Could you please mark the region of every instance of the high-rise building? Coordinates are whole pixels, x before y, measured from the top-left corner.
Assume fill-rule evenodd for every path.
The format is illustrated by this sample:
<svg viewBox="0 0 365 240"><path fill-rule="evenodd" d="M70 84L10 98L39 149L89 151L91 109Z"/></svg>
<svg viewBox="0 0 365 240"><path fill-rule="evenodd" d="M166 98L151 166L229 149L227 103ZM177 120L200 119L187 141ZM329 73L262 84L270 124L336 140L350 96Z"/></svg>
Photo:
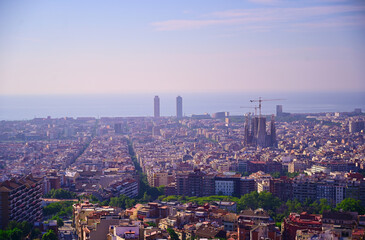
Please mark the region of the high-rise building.
<svg viewBox="0 0 365 240"><path fill-rule="evenodd" d="M205 174L199 170L194 170L194 172L180 172L176 174L177 191L178 195L191 196L203 196L203 178Z"/></svg>
<svg viewBox="0 0 365 240"><path fill-rule="evenodd" d="M281 105L276 105L276 116L278 116L282 115L283 111L283 106Z"/></svg>
<svg viewBox="0 0 365 240"><path fill-rule="evenodd" d="M160 100L158 96L155 96L154 99L154 115L155 119L156 117L160 117Z"/></svg>
<svg viewBox="0 0 365 240"><path fill-rule="evenodd" d="M180 96L179 95L176 99L176 111L177 117L178 119L182 118L183 114L182 113L182 97Z"/></svg>
<svg viewBox="0 0 365 240"><path fill-rule="evenodd" d="M245 177L241 177L240 182L240 194L243 195L250 193L253 191L255 191L255 180L253 178Z"/></svg>
<svg viewBox="0 0 365 240"><path fill-rule="evenodd" d="M176 191L178 195L191 196L209 196L214 195L215 191L215 174L207 174L197 169L196 168L193 172L191 171L178 172L176 175Z"/></svg>
<svg viewBox="0 0 365 240"><path fill-rule="evenodd" d="M297 201L303 202L308 199L312 200L316 200L316 189L317 183L316 179L306 176L300 176L302 177L298 177L293 180L293 198L299 200Z"/></svg>
<svg viewBox="0 0 365 240"><path fill-rule="evenodd" d="M10 221L15 221L19 222L26 221L33 223L35 221L39 221L43 218L42 213L42 208L41 203L43 179L41 178L35 178L31 175L17 179L6 180L0 184L0 228L5 228Z"/></svg>
<svg viewBox="0 0 365 240"><path fill-rule="evenodd" d="M273 195L277 197L282 201L287 202L285 201L293 199L293 192L292 179L283 177L279 179L271 179L270 182L270 191Z"/></svg>
<svg viewBox="0 0 365 240"><path fill-rule="evenodd" d="M361 130L364 130L364 125L365 127L364 121L356 120L352 120L350 121L349 122L349 132L352 133L361 132Z"/></svg>
<svg viewBox="0 0 365 240"><path fill-rule="evenodd" d="M240 186L241 174L234 174L228 173L230 174L220 174L215 177L215 194L218 195L223 195L236 196L240 195Z"/></svg>
<svg viewBox="0 0 365 240"><path fill-rule="evenodd" d="M115 133L121 133L122 132L122 128L121 123L115 123L114 126Z"/></svg>

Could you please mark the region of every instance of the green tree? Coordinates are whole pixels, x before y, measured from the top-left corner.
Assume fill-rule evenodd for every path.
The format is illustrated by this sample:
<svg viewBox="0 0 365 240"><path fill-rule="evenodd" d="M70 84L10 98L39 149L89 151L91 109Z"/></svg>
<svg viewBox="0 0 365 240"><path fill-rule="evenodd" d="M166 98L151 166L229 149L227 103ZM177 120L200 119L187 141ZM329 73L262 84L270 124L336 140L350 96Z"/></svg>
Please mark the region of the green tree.
<svg viewBox="0 0 365 240"><path fill-rule="evenodd" d="M21 230L18 228L14 228L11 230L9 230L9 235L8 235L10 240L21 240L22 236L22 230Z"/></svg>
<svg viewBox="0 0 365 240"><path fill-rule="evenodd" d="M175 231L173 229L169 228L167 228L167 232L168 232L172 240L179 240L179 238Z"/></svg>
<svg viewBox="0 0 365 240"><path fill-rule="evenodd" d="M55 214L61 211L62 207L61 203L57 202L53 203L52 203L44 207L43 210L44 215L47 216Z"/></svg>
<svg viewBox="0 0 365 240"><path fill-rule="evenodd" d="M186 196L182 195L184 196L178 196L177 199L179 202L182 202L186 201Z"/></svg>
<svg viewBox="0 0 365 240"><path fill-rule="evenodd" d="M19 228L19 223L15 221L10 221L7 226L6 228L7 230L11 230L15 228Z"/></svg>
<svg viewBox="0 0 365 240"><path fill-rule="evenodd" d="M47 232L42 236L42 240L57 240L57 237L53 230L48 230L48 232Z"/></svg>
<svg viewBox="0 0 365 240"><path fill-rule="evenodd" d="M40 237L41 236L41 232L39 228L33 228L30 235L31 239L35 239Z"/></svg>
<svg viewBox="0 0 365 240"><path fill-rule="evenodd" d="M160 201L163 201L164 198L165 200L166 196L167 195L162 195L158 197L159 202Z"/></svg>
<svg viewBox="0 0 365 240"><path fill-rule="evenodd" d="M9 230L4 230L0 229L0 240L8 240L9 238Z"/></svg>
<svg viewBox="0 0 365 240"><path fill-rule="evenodd" d="M98 202L99 201L97 197L92 194L91 193L89 200L90 198L90 201L94 202Z"/></svg>
<svg viewBox="0 0 365 240"><path fill-rule="evenodd" d="M281 174L280 172L274 172L270 174L272 175L271 176L274 178L280 178Z"/></svg>
<svg viewBox="0 0 365 240"><path fill-rule="evenodd" d="M158 195L160 196L165 194L165 187L166 186L162 185L158 187L157 186L158 193L159 191Z"/></svg>
<svg viewBox="0 0 365 240"><path fill-rule="evenodd" d="M258 196L259 194L255 191L252 192L248 194L246 194L239 199L237 206L238 204L238 209L241 210L250 208L253 209L257 209L258 207Z"/></svg>
<svg viewBox="0 0 365 240"><path fill-rule="evenodd" d="M282 222L275 222L275 226L279 228L281 231L281 226Z"/></svg>
<svg viewBox="0 0 365 240"><path fill-rule="evenodd" d="M151 201L151 196L146 193L148 192L145 192L143 196L142 201L147 202Z"/></svg>
<svg viewBox="0 0 365 240"><path fill-rule="evenodd" d="M363 214L365 213L364 209L361 204L361 202L360 200L356 200L352 198L347 198L337 204L336 209L337 210L341 210L341 209L345 211L358 212L359 214Z"/></svg>
<svg viewBox="0 0 365 240"><path fill-rule="evenodd" d="M134 199L132 199L128 198L130 199L126 199L125 203L125 207L127 208L131 208L132 207L136 204L136 200Z"/></svg>
<svg viewBox="0 0 365 240"><path fill-rule="evenodd" d="M286 172L285 175L290 178L293 178L299 175L301 173L297 172L293 172L293 173Z"/></svg>
<svg viewBox="0 0 365 240"><path fill-rule="evenodd" d="M20 228L22 231L22 236L24 237L26 236L31 232L32 226L29 222L25 221L24 221L20 223Z"/></svg>
<svg viewBox="0 0 365 240"><path fill-rule="evenodd" d="M118 202L118 197L112 197L110 200L109 205L114 207L118 207L119 203Z"/></svg>
<svg viewBox="0 0 365 240"><path fill-rule="evenodd" d="M274 214L276 213L272 214L274 217L274 221L277 223L281 223L286 216L285 214Z"/></svg>
<svg viewBox="0 0 365 240"><path fill-rule="evenodd" d="M266 210L273 210L273 211L281 205L280 199L272 195L272 193L264 191L259 193L257 201L258 201L258 206Z"/></svg>
<svg viewBox="0 0 365 240"><path fill-rule="evenodd" d="M123 208L123 209L132 207L133 206L136 204L136 200L134 199L132 199L124 195L119 195L121 196L111 198L109 204L110 206ZM147 196L146 197L147 199Z"/></svg>
<svg viewBox="0 0 365 240"><path fill-rule="evenodd" d="M77 198L77 194L64 189L51 189L49 193L45 195L45 197L59 199L73 199Z"/></svg>
<svg viewBox="0 0 365 240"><path fill-rule="evenodd" d="M315 201L309 205L308 208L309 212L308 210L307 212L312 214L319 213L320 209L320 207L318 201Z"/></svg>
<svg viewBox="0 0 365 240"><path fill-rule="evenodd" d="M296 199L292 200L288 200L286 203L286 205L288 209L288 214L292 212L294 212L299 213L303 211L303 208L300 202Z"/></svg>
<svg viewBox="0 0 365 240"><path fill-rule="evenodd" d="M72 206L74 202L68 201L63 201L65 202L60 202L52 203L48 205L43 208L43 212L45 216L49 216L56 215L60 217L70 217L72 214Z"/></svg>
<svg viewBox="0 0 365 240"><path fill-rule="evenodd" d="M157 227L156 223L152 222L147 222L148 225L153 227Z"/></svg>
<svg viewBox="0 0 365 240"><path fill-rule="evenodd" d="M170 202L171 201L177 201L178 200L178 196L174 195L169 195L171 196L168 196L162 199L162 201Z"/></svg>
<svg viewBox="0 0 365 240"><path fill-rule="evenodd" d="M326 210L331 210L331 207L327 200L328 199L320 199L319 209L320 207L319 212L320 214L324 214L322 213Z"/></svg>
<svg viewBox="0 0 365 240"><path fill-rule="evenodd" d="M53 220L57 220L57 224L59 228L60 227L64 226L64 223L62 219L57 215L54 216L50 219Z"/></svg>
<svg viewBox="0 0 365 240"><path fill-rule="evenodd" d="M309 207L314 201L314 200L310 198L306 198L304 202L303 203L304 208L305 207Z"/></svg>
<svg viewBox="0 0 365 240"><path fill-rule="evenodd" d="M5 236L7 233L8 237L6 238L10 239L17 238L19 231L20 231L21 238L23 238L29 234L31 230L32 226L29 222L25 221L22 222L10 221L6 229L7 230L5 234L4 231L2 234Z"/></svg>

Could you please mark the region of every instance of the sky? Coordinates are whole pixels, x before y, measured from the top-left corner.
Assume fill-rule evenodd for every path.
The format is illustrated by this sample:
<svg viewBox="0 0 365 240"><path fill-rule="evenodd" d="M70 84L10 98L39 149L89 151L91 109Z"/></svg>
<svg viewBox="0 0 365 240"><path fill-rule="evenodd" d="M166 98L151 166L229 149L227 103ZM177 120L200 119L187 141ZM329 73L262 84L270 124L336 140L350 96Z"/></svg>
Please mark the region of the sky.
<svg viewBox="0 0 365 240"><path fill-rule="evenodd" d="M75 94L169 93L202 92L245 92L250 91L325 92L365 92L365 1L359 0L188 0L181 1L165 0L107 0L103 1L83 0L34 0L2 1L0 3L0 95Z"/></svg>

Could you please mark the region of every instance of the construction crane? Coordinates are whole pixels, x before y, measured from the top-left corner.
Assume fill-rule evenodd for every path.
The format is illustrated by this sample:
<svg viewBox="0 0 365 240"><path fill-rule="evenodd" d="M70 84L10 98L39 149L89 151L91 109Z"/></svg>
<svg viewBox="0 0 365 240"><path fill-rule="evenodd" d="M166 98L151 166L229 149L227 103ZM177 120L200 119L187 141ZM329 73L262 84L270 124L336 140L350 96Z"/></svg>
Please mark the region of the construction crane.
<svg viewBox="0 0 365 240"><path fill-rule="evenodd" d="M259 108L258 106L259 110L259 115L261 118L261 112L262 102L265 101L273 101L286 100L284 99L262 99L262 97L259 97L259 99L251 100L249 101L252 102L258 102L259 104Z"/></svg>
<svg viewBox="0 0 365 240"><path fill-rule="evenodd" d="M239 107L242 108L248 108L255 109L255 117L257 114L257 108L259 107L256 106L252 107L244 106Z"/></svg>

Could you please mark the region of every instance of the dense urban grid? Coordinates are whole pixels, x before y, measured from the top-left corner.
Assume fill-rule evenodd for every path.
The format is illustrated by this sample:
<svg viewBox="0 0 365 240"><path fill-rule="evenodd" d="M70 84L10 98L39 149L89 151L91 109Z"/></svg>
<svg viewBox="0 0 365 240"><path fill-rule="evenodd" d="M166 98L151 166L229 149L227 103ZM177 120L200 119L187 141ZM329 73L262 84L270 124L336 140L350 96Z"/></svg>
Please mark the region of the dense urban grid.
<svg viewBox="0 0 365 240"><path fill-rule="evenodd" d="M222 112L185 117L182 113L182 98L177 96L177 117L160 117L160 100L157 95L154 99L154 117L100 118L38 118L26 121L0 121L0 228L0 239L30 238L55 239L147 239L232 239L365 239L365 159L364 126L365 118L360 109L345 113L293 114L283 112L283 107L279 104L275 117L258 114L247 114L243 116L230 116L228 112Z"/></svg>

